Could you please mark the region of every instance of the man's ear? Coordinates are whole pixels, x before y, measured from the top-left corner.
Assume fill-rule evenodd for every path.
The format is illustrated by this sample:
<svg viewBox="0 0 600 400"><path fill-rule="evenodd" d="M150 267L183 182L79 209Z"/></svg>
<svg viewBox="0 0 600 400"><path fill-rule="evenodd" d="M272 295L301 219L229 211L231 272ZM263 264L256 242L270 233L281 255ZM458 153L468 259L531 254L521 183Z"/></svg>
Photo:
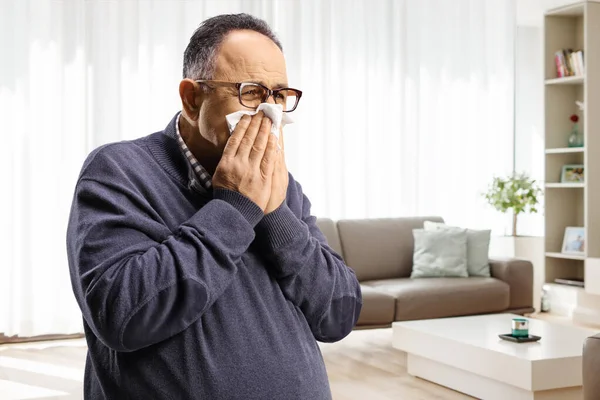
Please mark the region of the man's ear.
<svg viewBox="0 0 600 400"><path fill-rule="evenodd" d="M203 99L204 93L199 83L187 78L180 82L179 89L180 99L181 97L183 111L186 117L191 121L197 121L199 117L199 112Z"/></svg>

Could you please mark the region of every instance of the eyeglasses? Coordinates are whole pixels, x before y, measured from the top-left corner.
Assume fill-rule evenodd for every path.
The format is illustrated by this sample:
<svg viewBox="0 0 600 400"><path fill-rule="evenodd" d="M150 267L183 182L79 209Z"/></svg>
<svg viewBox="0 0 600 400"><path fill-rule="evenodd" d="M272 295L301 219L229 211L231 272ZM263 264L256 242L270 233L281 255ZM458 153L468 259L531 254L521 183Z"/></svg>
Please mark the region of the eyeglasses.
<svg viewBox="0 0 600 400"><path fill-rule="evenodd" d="M256 83L243 82L239 83L223 81L207 80L196 80L196 82L204 84L210 87L211 84L218 85L231 85L236 87L238 91L238 97L240 104L247 108L256 109L262 103L267 102L268 98L272 96L276 104L280 104L283 108L283 112L292 112L296 109L302 95L302 91L291 88L270 89L263 85Z"/></svg>

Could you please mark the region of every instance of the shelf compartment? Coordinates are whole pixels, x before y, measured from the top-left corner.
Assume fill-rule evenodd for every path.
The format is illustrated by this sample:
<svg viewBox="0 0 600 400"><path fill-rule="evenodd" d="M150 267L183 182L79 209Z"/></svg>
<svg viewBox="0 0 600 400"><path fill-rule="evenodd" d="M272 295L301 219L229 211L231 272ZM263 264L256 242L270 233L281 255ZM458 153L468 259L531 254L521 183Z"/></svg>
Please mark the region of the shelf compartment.
<svg viewBox="0 0 600 400"><path fill-rule="evenodd" d="M546 113L545 118L545 146L550 149L559 148L568 148L568 138L573 128L573 124L569 117L573 114L578 115L580 129L585 129L585 114L581 112L576 102L580 101L584 101L585 96L584 85L546 85L545 90ZM563 151L559 154L583 154L583 151Z"/></svg>
<svg viewBox="0 0 600 400"><path fill-rule="evenodd" d="M545 247L548 252L561 252L566 227L578 227L585 226L585 220L584 199L585 191L580 189L578 190L566 190L552 189L545 191L544 197L545 201L545 215L547 216L545 224ZM572 260L574 258L567 258Z"/></svg>
<svg viewBox="0 0 600 400"><path fill-rule="evenodd" d="M568 278L570 279L575 278L584 279L584 271L585 259L563 258L548 256L550 254L563 255L560 253L546 253L545 261L546 271L545 282L554 282L555 279L560 278ZM564 286L573 287L566 285Z"/></svg>
<svg viewBox="0 0 600 400"><path fill-rule="evenodd" d="M585 164L585 152L567 152L563 153L556 153L545 156L545 185L554 184L561 184L561 178L563 166L568 165L581 165ZM585 183L583 182L572 182L575 183Z"/></svg>

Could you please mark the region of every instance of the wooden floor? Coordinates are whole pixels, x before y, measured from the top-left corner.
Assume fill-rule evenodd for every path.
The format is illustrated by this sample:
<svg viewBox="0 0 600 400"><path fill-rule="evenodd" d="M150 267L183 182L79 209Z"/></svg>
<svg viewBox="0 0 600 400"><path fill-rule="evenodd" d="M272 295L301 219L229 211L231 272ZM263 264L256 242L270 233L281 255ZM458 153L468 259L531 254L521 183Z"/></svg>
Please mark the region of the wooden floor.
<svg viewBox="0 0 600 400"><path fill-rule="evenodd" d="M391 347L392 331L388 329L361 330L352 332L348 337L337 343L320 345L326 363L334 400L354 399L361 400L399 399L407 400L452 399L472 399L467 396L411 376L407 374L402 354ZM86 351L84 339L0 345L0 400L21 400L25 399L46 400L78 400L82 398L83 373Z"/></svg>
<svg viewBox="0 0 600 400"><path fill-rule="evenodd" d="M83 339L42 342L36 342L0 345L0 400L22 400L26 399L45 400L82 400L83 374L87 349Z"/></svg>
<svg viewBox="0 0 600 400"><path fill-rule="evenodd" d="M327 368L334 400L350 400L361 399L370 400L413 399L417 400L442 399L473 399L471 397L409 375L406 370L405 359L400 352L392 348L392 331L389 329L360 330L352 332L348 337L337 343L320 345Z"/></svg>

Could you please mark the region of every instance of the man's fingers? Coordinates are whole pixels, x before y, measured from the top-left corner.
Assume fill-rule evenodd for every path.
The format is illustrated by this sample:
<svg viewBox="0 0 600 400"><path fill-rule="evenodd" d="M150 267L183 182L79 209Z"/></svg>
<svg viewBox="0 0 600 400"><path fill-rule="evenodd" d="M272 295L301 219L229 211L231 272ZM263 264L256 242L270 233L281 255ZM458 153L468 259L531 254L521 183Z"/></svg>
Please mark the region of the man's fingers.
<svg viewBox="0 0 600 400"><path fill-rule="evenodd" d="M267 147L268 142L270 134L272 122L269 118L263 118L259 131L256 137L250 153L249 158L251 162L258 162L262 159L264 154Z"/></svg>
<svg viewBox="0 0 600 400"><path fill-rule="evenodd" d="M283 130L281 130L280 133L278 143L281 154L282 159L285 163L285 150L284 137Z"/></svg>
<svg viewBox="0 0 600 400"><path fill-rule="evenodd" d="M281 149L281 150L285 150L284 142L284 138L283 127L280 128L279 137L279 142L278 142Z"/></svg>
<svg viewBox="0 0 600 400"><path fill-rule="evenodd" d="M262 121L265 114L261 111L253 116L250 123L241 139L240 144L237 150L236 156L244 157L248 157L253 146L257 135L261 126Z"/></svg>
<svg viewBox="0 0 600 400"><path fill-rule="evenodd" d="M251 116L245 114L240 120L233 131L224 149L223 156L226 157L234 157L236 154L240 145L242 139L251 122Z"/></svg>
<svg viewBox="0 0 600 400"><path fill-rule="evenodd" d="M262 159L260 168L263 176L268 178L272 177L275 167L276 162L278 157L277 152L277 139L273 134L269 134L268 142Z"/></svg>

